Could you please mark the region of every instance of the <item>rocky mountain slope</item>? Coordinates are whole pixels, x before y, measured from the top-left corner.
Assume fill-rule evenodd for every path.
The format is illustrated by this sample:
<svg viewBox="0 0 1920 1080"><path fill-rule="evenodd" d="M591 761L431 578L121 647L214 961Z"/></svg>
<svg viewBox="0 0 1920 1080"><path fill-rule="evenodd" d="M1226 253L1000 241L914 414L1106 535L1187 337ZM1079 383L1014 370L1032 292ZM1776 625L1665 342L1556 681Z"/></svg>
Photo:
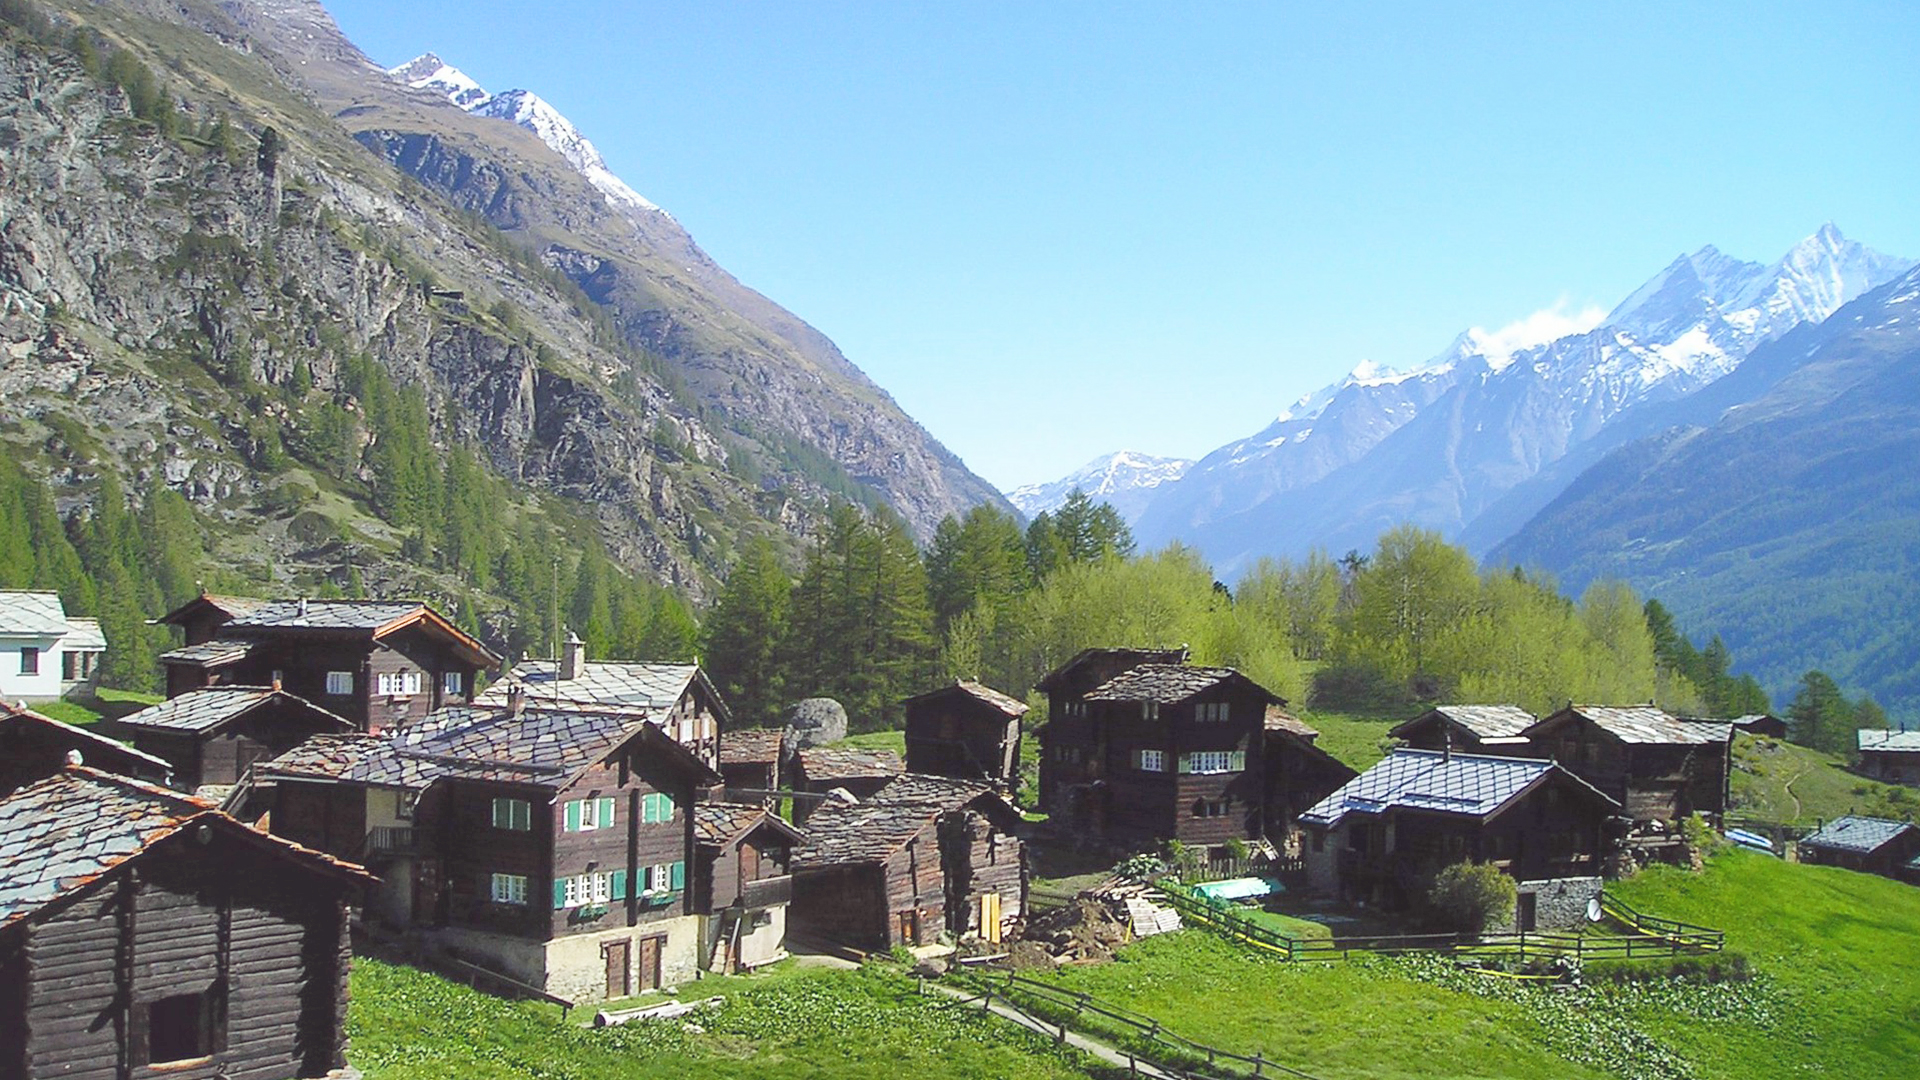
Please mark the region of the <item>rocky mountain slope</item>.
<svg viewBox="0 0 1920 1080"><path fill-rule="evenodd" d="M1920 669L1907 630L1920 616L1920 391L1920 269L1867 293L1820 324L1805 324L1755 351L1739 369L1684 404L1641 421L1653 433L1620 446L1585 470L1513 537L1492 550L1492 558L1547 569L1575 590L1597 577L1619 577L1662 597L1683 625L1713 628L1779 699L1806 669L1818 667L1852 690L1868 690L1898 716L1920 709Z"/></svg>
<svg viewBox="0 0 1920 1080"><path fill-rule="evenodd" d="M1151 500L1136 529L1149 547L1175 538L1198 546L1229 574L1261 554L1297 555L1313 548L1365 550L1384 529L1408 521L1462 539L1481 552L1518 527L1571 477L1554 465L1591 443L1604 449L1610 425L1634 409L1683 399L1736 368L1754 347L1808 321L1816 321L1912 265L1849 241L1828 224L1772 265L1739 262L1709 247L1676 260L1589 331L1508 350L1470 332L1425 366L1403 374L1364 366L1340 384L1310 396L1263 432L1214 452Z"/></svg>
<svg viewBox="0 0 1920 1080"><path fill-rule="evenodd" d="M1025 485L1008 492L1007 497L1022 513L1031 517L1058 509L1076 489L1097 500L1109 503L1131 524L1157 490L1178 480L1194 462L1184 459L1159 457L1124 450L1097 458L1060 480L1043 484Z"/></svg>

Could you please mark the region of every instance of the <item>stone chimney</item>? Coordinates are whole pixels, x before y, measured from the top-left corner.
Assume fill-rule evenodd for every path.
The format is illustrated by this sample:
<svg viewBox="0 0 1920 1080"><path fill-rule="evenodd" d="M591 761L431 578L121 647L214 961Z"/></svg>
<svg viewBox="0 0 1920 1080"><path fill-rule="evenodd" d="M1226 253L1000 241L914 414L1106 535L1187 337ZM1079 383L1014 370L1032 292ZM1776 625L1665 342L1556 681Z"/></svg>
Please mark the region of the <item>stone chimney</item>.
<svg viewBox="0 0 1920 1080"><path fill-rule="evenodd" d="M526 691L524 685L516 684L509 689L507 696L507 703L510 714L517 719L524 713L526 702Z"/></svg>
<svg viewBox="0 0 1920 1080"><path fill-rule="evenodd" d="M558 680L572 680L578 678L583 672L585 660L585 642L575 633L569 630L560 659L558 675Z"/></svg>

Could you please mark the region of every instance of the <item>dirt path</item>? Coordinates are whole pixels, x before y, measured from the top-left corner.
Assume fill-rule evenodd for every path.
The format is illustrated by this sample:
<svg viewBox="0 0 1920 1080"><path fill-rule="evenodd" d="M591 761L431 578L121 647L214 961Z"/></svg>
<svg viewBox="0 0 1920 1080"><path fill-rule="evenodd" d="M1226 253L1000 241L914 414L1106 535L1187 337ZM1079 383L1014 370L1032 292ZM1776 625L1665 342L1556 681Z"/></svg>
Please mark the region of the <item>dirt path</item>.
<svg viewBox="0 0 1920 1080"><path fill-rule="evenodd" d="M1798 823L1803 812L1803 807L1797 795L1793 790L1793 784L1806 774L1807 770L1803 768L1785 782L1784 789L1793 803L1793 813L1790 820Z"/></svg>

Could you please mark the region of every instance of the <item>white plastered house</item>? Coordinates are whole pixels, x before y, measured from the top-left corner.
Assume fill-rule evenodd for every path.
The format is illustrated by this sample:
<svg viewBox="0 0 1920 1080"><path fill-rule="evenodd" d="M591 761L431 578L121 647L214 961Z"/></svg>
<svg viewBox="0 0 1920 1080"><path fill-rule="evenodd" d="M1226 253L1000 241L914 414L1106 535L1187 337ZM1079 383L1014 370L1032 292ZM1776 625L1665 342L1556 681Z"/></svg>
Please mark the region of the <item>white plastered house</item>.
<svg viewBox="0 0 1920 1080"><path fill-rule="evenodd" d="M94 688L106 644L97 620L68 617L59 596L52 592L0 590L0 698L10 701L49 701Z"/></svg>

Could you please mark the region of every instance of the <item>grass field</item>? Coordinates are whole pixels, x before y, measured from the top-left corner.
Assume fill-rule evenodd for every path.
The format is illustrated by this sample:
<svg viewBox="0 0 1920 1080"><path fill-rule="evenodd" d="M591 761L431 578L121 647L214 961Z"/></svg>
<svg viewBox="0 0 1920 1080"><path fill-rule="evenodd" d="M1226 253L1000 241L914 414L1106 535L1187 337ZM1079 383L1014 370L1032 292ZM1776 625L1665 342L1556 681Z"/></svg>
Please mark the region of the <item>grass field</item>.
<svg viewBox="0 0 1920 1080"><path fill-rule="evenodd" d="M1420 710L1412 707L1405 715L1376 715L1307 711L1298 714L1301 720L1322 733L1315 744L1355 770L1363 771L1386 756L1387 732L1396 725L1419 714Z"/></svg>
<svg viewBox="0 0 1920 1080"><path fill-rule="evenodd" d="M904 756L905 752L904 730L886 730L852 735L831 745L872 749L891 750Z"/></svg>
<svg viewBox="0 0 1920 1080"><path fill-rule="evenodd" d="M95 698L85 703L68 700L53 701L34 706L34 710L46 716L79 726L93 725L104 719L111 721L162 701L162 696L105 688L101 688Z"/></svg>
<svg viewBox="0 0 1920 1080"><path fill-rule="evenodd" d="M639 1023L597 1030L562 1020L555 1006L498 1000L413 969L360 958L354 970L349 1060L371 1080L683 1080L900 1080L970 1080L995 1076L1009 1080L1060 1080L1087 1075L1082 1057L1008 1023L954 1007L942 999L915 996L905 977L881 972L789 968L764 978L728 981L724 1005L686 1017L703 1030L691 1031L680 1021ZM697 983L686 996L706 997Z"/></svg>
<svg viewBox="0 0 1920 1080"><path fill-rule="evenodd" d="M1732 810L1765 821L1809 825L1849 813L1898 818L1920 811L1920 792L1864 778L1847 771L1844 759L1783 741L1743 735L1736 735L1732 779Z"/></svg>
<svg viewBox="0 0 1920 1080"><path fill-rule="evenodd" d="M1661 982L1557 991L1460 970L1439 959L1371 959L1343 964L1289 964L1192 930L1130 945L1112 965L1064 970L1055 977L1067 986L1151 1015L1181 1035L1242 1053L1257 1053L1325 1079L1619 1077L1629 1080L1736 1080L1782 1076L1878 1078L1915 1075L1920 1048L1920 890L1880 878L1731 852L1716 856L1699 876L1663 868L1608 886L1641 910L1726 929L1730 948L1747 954L1759 975L1751 982L1707 985Z"/></svg>

